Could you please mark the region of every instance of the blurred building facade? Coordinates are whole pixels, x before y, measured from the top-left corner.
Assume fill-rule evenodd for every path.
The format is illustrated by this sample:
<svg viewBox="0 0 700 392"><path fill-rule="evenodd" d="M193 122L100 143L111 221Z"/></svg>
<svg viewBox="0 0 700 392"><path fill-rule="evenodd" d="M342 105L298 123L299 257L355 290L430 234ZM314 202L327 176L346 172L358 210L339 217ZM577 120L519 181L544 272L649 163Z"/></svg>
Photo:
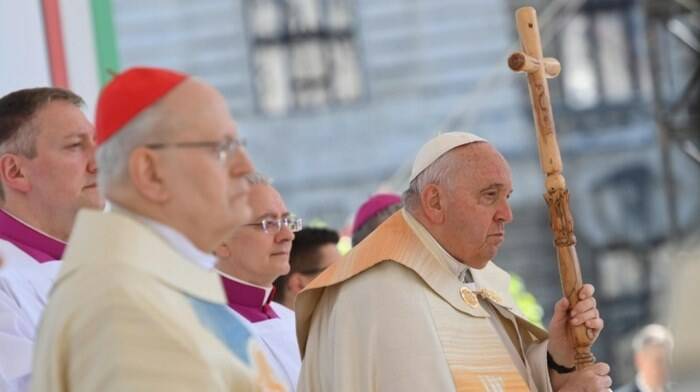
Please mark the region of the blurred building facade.
<svg viewBox="0 0 700 392"><path fill-rule="evenodd" d="M435 0L260 0L152 1L113 0L112 7L120 67L144 64L180 69L208 80L225 94L257 167L272 177L292 210L307 219L321 219L334 227L344 226L359 204L379 188L403 191L412 159L420 145L440 131L467 130L489 138L512 164L515 191L511 200L515 216L497 263L519 274L543 304L548 316L560 293L545 204L525 77L510 72L505 64L509 52L518 49L513 13L522 1ZM692 1L529 1L538 8L546 55L560 59L563 73L550 84L566 176L570 190L584 280L595 283L607 329L594 349L601 360L611 361L621 384L631 377L629 339L636 326L664 319L670 260L663 247L699 225L700 219L700 166L691 153L698 148L697 89L697 11ZM690 104L673 106L678 99Z"/></svg>

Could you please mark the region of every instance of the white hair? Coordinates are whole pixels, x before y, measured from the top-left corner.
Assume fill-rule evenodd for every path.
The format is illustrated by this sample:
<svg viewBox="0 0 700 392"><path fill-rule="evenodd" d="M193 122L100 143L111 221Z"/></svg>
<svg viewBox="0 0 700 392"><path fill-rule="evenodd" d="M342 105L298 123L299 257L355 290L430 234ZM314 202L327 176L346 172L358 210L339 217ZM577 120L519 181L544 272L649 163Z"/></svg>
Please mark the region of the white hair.
<svg viewBox="0 0 700 392"><path fill-rule="evenodd" d="M127 169L129 156L134 149L144 144L148 143L149 139L156 133L156 126L161 120L156 104L142 112L118 131L98 148L96 154L96 160L98 169L98 188L103 195L106 195L107 191L127 178Z"/></svg>
<svg viewBox="0 0 700 392"><path fill-rule="evenodd" d="M668 352L672 351L674 342L673 343L673 338L669 330L664 326L657 324L650 324L645 327L636 334L632 343L635 353L638 353L651 346L659 346L664 348Z"/></svg>
<svg viewBox="0 0 700 392"><path fill-rule="evenodd" d="M403 192L401 199L404 206L410 212L416 211L420 206L420 196L425 187L431 184L449 186L450 169L454 166L454 149L447 152L438 158L419 174L411 181L407 190Z"/></svg>
<svg viewBox="0 0 700 392"><path fill-rule="evenodd" d="M259 172L254 172L249 174L248 174L244 177L248 182L251 185L256 185L260 184L265 185L272 186L272 179Z"/></svg>

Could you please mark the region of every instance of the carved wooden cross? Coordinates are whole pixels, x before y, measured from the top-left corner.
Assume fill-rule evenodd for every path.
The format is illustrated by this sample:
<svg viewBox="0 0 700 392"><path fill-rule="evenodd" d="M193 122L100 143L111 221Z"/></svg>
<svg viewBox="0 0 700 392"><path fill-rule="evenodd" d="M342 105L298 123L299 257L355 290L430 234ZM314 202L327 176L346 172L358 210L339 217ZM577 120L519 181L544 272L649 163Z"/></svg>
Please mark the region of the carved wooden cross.
<svg viewBox="0 0 700 392"><path fill-rule="evenodd" d="M508 60L509 67L514 71L527 73L529 92L536 129L539 155L542 169L546 177L545 182L546 193L544 197L549 207L550 219L558 261L562 290L572 307L579 301L578 293L582 286L581 272L575 247L576 240L573 227L573 220L569 206L569 194L562 171L563 167L557 139L549 92L546 79L556 77L562 68L555 58L543 58L539 29L535 9L531 7L521 7L516 12L516 24L523 51L512 54ZM576 353L575 359L577 368L582 368L594 363L595 359L590 350L594 334L583 325L570 329L570 334Z"/></svg>

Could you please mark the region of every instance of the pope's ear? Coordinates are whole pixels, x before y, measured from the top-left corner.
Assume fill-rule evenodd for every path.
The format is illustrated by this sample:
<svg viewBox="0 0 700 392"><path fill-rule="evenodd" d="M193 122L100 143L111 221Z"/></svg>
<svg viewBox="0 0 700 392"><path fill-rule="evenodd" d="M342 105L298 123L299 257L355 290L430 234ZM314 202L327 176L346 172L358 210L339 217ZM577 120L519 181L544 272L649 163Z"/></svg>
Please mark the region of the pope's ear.
<svg viewBox="0 0 700 392"><path fill-rule="evenodd" d="M445 218L445 199L444 201L445 194L437 184L429 184L421 191L420 196L421 206L424 214L429 221L434 224L439 224L444 222Z"/></svg>
<svg viewBox="0 0 700 392"><path fill-rule="evenodd" d="M164 159L154 151L144 147L139 147L132 151L129 157L128 164L128 171L131 181L139 194L151 201L158 203L167 201L172 196L167 187L163 175Z"/></svg>
<svg viewBox="0 0 700 392"><path fill-rule="evenodd" d="M0 156L0 180L4 189L12 189L19 192L25 193L31 191L31 183L24 170L22 157L15 154L7 153Z"/></svg>

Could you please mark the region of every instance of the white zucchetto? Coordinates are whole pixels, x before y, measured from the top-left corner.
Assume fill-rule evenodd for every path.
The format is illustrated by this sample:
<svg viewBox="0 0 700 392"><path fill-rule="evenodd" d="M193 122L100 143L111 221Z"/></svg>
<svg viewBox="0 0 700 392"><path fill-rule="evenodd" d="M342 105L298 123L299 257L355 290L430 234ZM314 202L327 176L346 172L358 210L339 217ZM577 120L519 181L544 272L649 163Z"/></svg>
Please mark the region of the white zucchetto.
<svg viewBox="0 0 700 392"><path fill-rule="evenodd" d="M457 147L476 142L487 142L487 140L473 134L464 132L447 132L439 135L430 140L422 146L417 155L413 165L409 181L413 181L418 175L439 158L447 152Z"/></svg>

